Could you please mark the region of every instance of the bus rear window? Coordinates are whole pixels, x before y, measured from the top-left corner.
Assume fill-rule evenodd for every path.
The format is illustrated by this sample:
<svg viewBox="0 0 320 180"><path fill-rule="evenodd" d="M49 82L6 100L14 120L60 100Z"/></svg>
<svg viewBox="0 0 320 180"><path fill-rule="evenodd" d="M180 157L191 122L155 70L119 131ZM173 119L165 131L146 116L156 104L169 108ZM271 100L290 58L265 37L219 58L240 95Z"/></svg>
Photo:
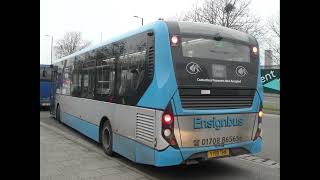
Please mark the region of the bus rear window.
<svg viewBox="0 0 320 180"><path fill-rule="evenodd" d="M250 62L250 50L249 46L228 41L224 41L224 40L217 41L213 39L205 38L186 38L182 37L182 52L184 57L209 59L229 61L240 62Z"/></svg>

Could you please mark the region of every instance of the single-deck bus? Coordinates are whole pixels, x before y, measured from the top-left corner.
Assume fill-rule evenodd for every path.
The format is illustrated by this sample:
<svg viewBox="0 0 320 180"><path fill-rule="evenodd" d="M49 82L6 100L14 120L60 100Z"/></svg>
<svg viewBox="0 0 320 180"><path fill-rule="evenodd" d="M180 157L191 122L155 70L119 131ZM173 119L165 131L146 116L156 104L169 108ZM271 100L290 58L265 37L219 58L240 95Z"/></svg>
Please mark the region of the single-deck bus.
<svg viewBox="0 0 320 180"><path fill-rule="evenodd" d="M101 144L105 153L111 155L115 152L135 162L159 167L193 163L213 158L227 157L245 154L254 154L261 151L262 140L261 136L263 91L260 74L258 43L254 37L245 33L235 30L210 24L186 22L173 22L160 20L116 37L95 46L87 48L59 60L54 66L53 86L54 90L51 114L55 116L57 120L68 125Z"/></svg>

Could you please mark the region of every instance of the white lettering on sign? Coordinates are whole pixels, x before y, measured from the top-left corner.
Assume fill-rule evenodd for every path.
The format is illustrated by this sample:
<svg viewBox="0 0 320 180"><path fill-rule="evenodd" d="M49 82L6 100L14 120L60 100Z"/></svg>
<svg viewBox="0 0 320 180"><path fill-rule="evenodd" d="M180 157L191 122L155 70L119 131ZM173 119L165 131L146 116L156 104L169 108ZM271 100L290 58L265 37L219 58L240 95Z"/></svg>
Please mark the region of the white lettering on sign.
<svg viewBox="0 0 320 180"><path fill-rule="evenodd" d="M264 83L269 81L273 79L274 78L276 78L275 74L274 76L274 71L272 70L271 69L270 73L266 74L265 75L261 77L262 82Z"/></svg>
<svg viewBox="0 0 320 180"><path fill-rule="evenodd" d="M201 90L201 94L210 94L210 90Z"/></svg>
<svg viewBox="0 0 320 180"><path fill-rule="evenodd" d="M227 80L219 79L220 80L216 79L205 79L197 78L197 81L202 82L218 83L222 82L223 83L233 83L237 84L241 83L241 80L229 80L225 79Z"/></svg>

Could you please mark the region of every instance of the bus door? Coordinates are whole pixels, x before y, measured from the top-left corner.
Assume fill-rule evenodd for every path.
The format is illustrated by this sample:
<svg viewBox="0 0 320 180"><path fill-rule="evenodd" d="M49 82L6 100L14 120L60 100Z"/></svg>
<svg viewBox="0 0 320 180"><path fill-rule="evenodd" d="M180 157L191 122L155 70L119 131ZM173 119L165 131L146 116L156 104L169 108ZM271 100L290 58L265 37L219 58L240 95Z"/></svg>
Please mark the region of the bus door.
<svg viewBox="0 0 320 180"><path fill-rule="evenodd" d="M58 70L57 66L53 66L52 64L51 69L51 85L50 102L50 114L55 115L55 100L56 94L57 78L57 72L58 74L57 68Z"/></svg>

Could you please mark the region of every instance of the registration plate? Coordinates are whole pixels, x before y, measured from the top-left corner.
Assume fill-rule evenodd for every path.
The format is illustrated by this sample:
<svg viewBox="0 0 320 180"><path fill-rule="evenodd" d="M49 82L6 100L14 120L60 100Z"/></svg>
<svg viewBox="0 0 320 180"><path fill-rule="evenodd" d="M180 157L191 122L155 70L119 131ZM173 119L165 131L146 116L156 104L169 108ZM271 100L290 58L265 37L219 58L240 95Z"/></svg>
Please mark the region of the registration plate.
<svg viewBox="0 0 320 180"><path fill-rule="evenodd" d="M225 156L229 156L230 152L229 154L229 149L219 149L221 150L208 151L207 155L209 159L210 158L219 157Z"/></svg>
<svg viewBox="0 0 320 180"><path fill-rule="evenodd" d="M42 103L42 106L49 106L49 103Z"/></svg>

